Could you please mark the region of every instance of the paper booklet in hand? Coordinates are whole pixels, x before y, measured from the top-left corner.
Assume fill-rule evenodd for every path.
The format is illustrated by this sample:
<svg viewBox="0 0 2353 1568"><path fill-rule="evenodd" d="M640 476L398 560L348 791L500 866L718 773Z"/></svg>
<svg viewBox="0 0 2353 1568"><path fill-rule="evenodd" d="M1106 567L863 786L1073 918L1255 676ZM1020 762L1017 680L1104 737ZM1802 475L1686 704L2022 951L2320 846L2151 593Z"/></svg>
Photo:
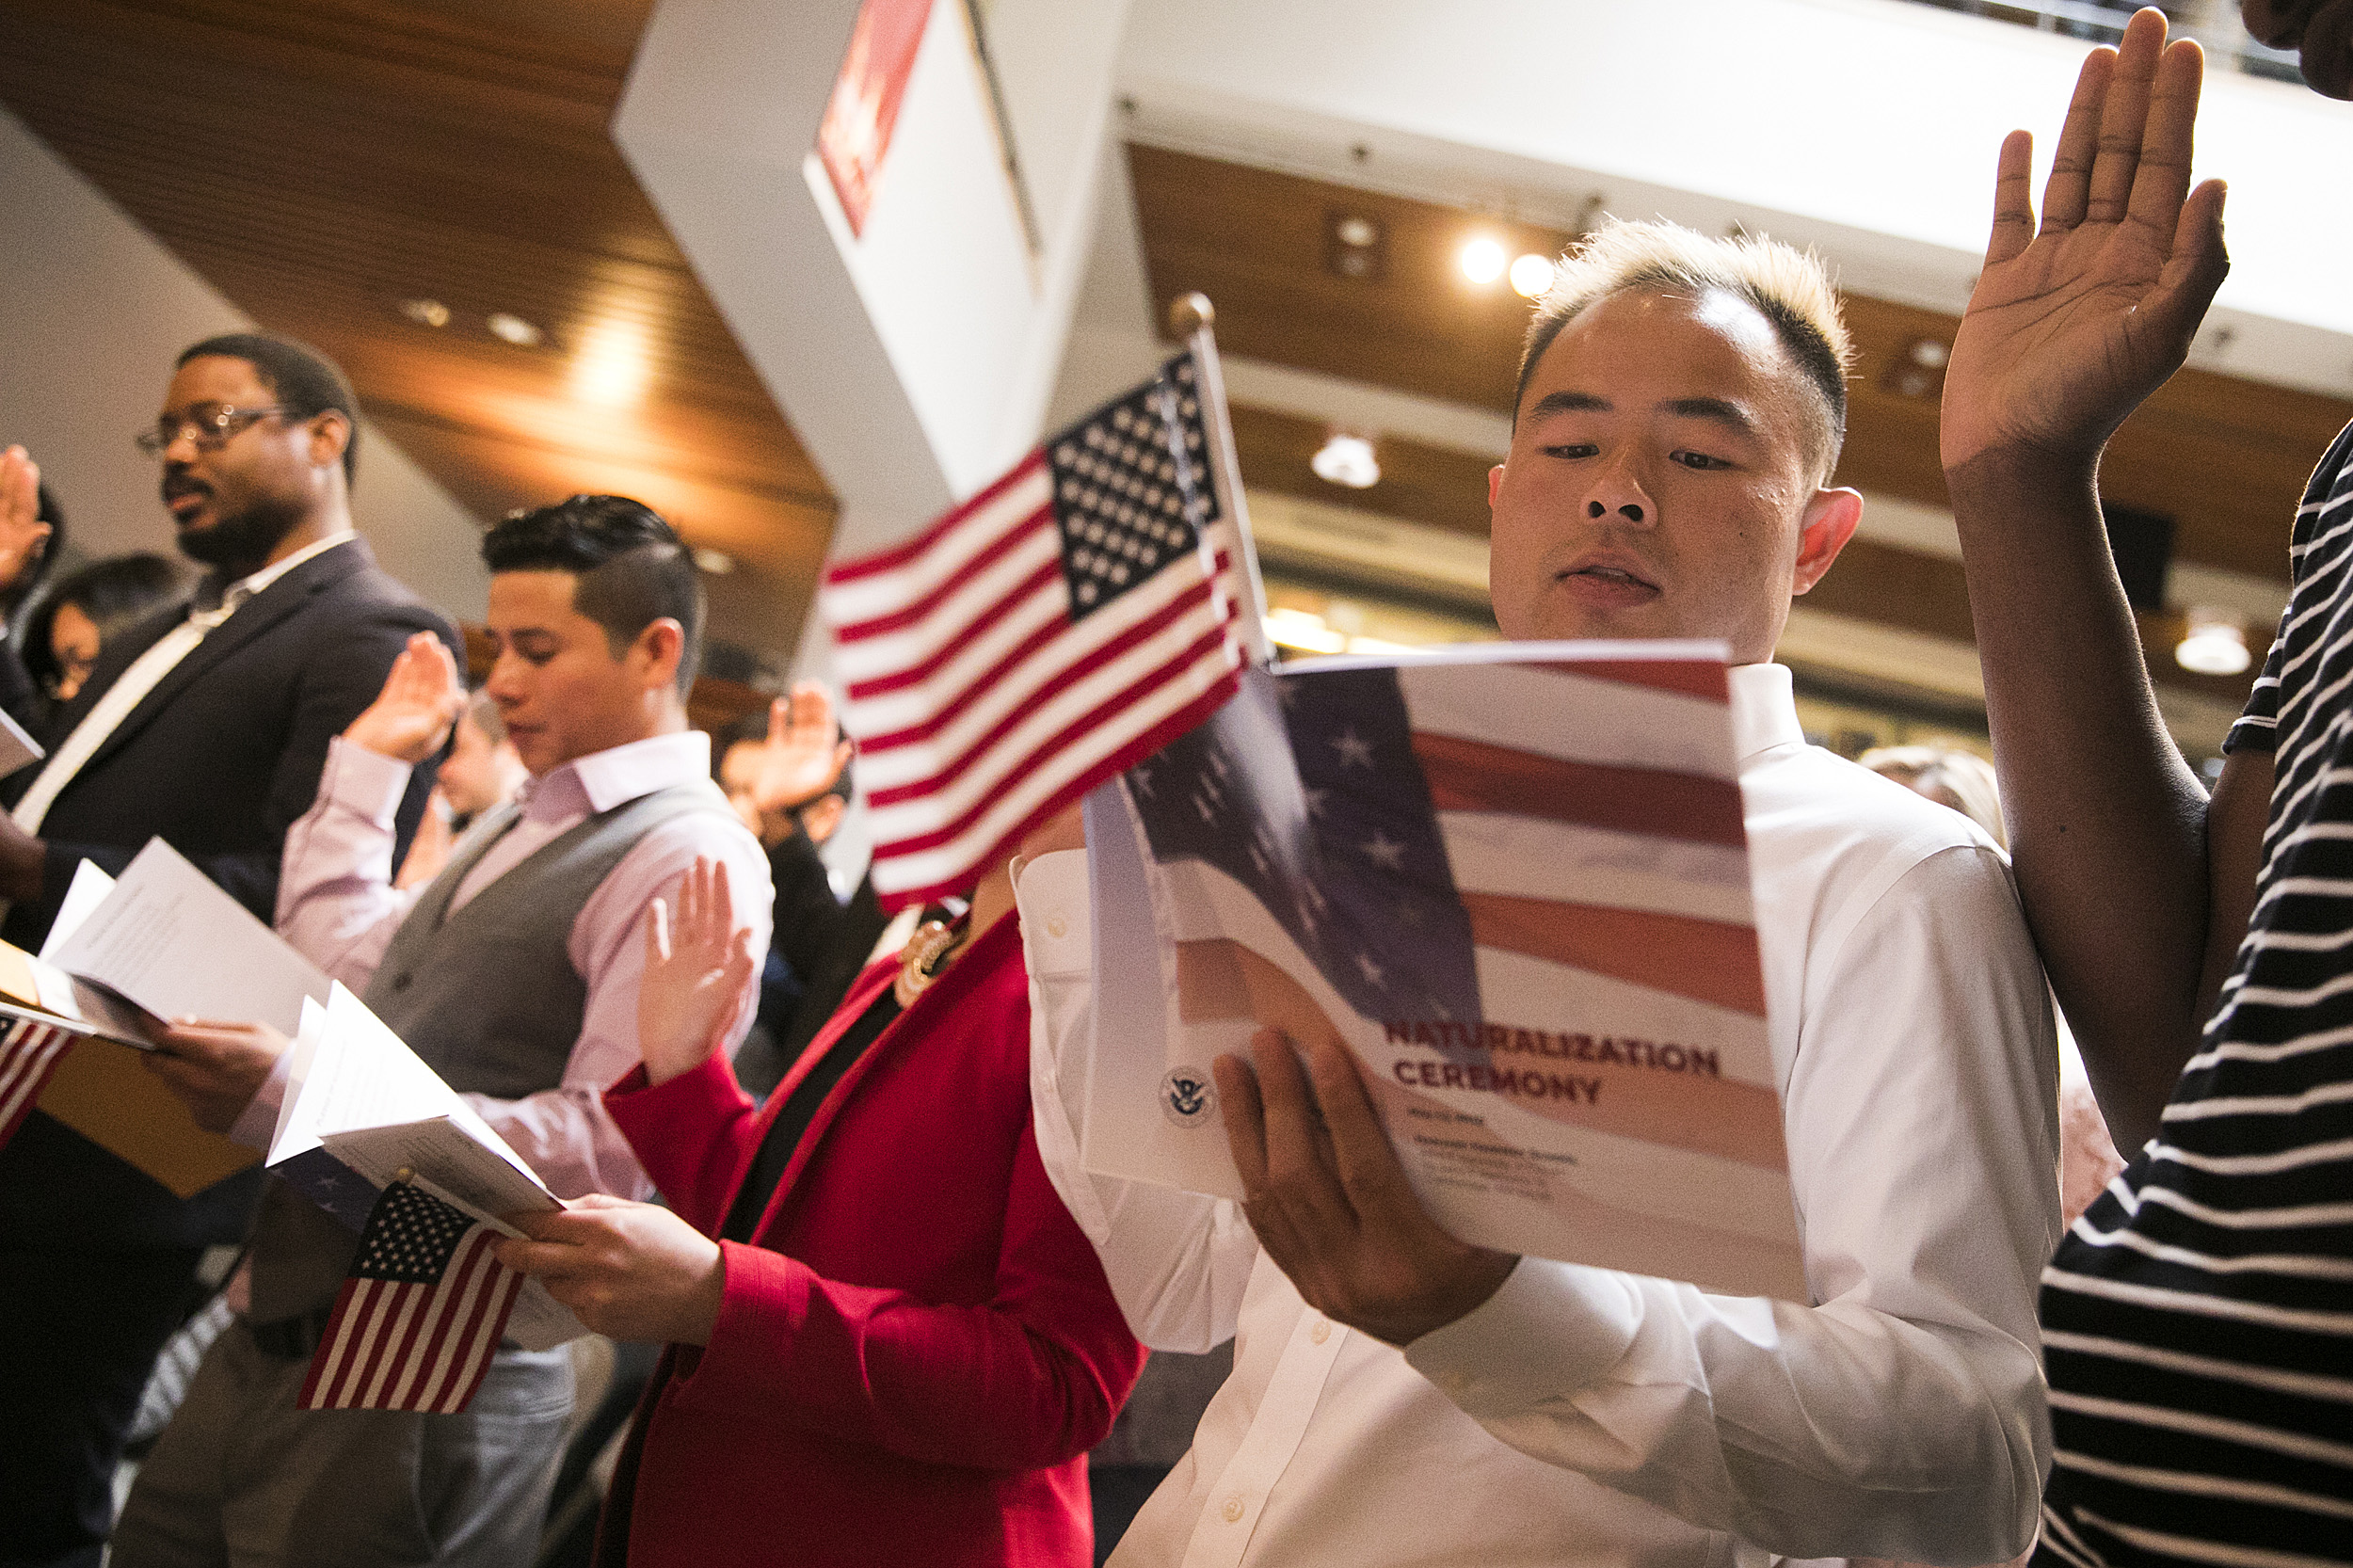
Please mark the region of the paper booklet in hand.
<svg viewBox="0 0 2353 1568"><path fill-rule="evenodd" d="M303 1000L328 996L328 979L159 838L149 841L117 880L86 860L80 863L39 957L0 943L0 1142L34 1105L184 1197L254 1164L255 1152L198 1126L183 1102L140 1063L152 1018L259 1019L290 1035L298 1025Z"/></svg>
<svg viewBox="0 0 2353 1568"><path fill-rule="evenodd" d="M1241 1197L1210 1066L1272 1024L1298 1042L1337 1038L1353 1051L1399 1158L1433 1217L1459 1240L1509 1251L1689 1281L1716 1290L1808 1300L1769 1047L1722 647L1647 643L1503 645L1300 663L1251 673L1241 694L1211 720L1088 798L1086 815L1094 904L1096 1046L1085 1099L1081 1160L1091 1172Z"/></svg>
<svg viewBox="0 0 2353 1568"><path fill-rule="evenodd" d="M325 1007L306 1000L292 1049L286 1092L265 1162L270 1169L356 1232L364 1232L382 1192L397 1180L408 1182L478 1223L508 1235L520 1235L503 1215L558 1210L564 1206L490 1126L348 989L336 983ZM586 1333L584 1326L532 1279L518 1296L505 1333L527 1349L543 1350Z"/></svg>

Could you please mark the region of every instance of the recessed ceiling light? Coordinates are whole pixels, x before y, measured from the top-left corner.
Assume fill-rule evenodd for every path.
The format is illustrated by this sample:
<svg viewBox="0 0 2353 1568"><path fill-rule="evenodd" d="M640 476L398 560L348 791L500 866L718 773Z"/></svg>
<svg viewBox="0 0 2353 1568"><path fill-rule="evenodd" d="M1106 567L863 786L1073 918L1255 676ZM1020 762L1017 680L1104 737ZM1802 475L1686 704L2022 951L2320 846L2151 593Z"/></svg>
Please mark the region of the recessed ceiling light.
<svg viewBox="0 0 2353 1568"><path fill-rule="evenodd" d="M1492 283L1505 272L1509 258L1502 245L1490 236L1481 235L1468 240L1458 253L1458 264L1464 275L1474 284L1484 285Z"/></svg>
<svg viewBox="0 0 2353 1568"><path fill-rule="evenodd" d="M489 314L485 325L493 335L511 344L527 347L538 345L544 339L543 331L531 322L513 314L502 312Z"/></svg>
<svg viewBox="0 0 2353 1568"><path fill-rule="evenodd" d="M1381 222L1363 214L1333 209L1325 214L1323 257L1325 267L1337 276L1357 281L1377 282L1386 278L1387 234Z"/></svg>
<svg viewBox="0 0 2353 1568"><path fill-rule="evenodd" d="M2242 625L2226 612L2192 608L2188 615L2187 632L2174 651L2178 664L2194 673L2217 676L2231 676L2242 673L2253 663Z"/></svg>
<svg viewBox="0 0 2353 1568"><path fill-rule="evenodd" d="M408 320L422 326L437 328L445 327L451 319L451 312L445 304L436 299L426 298L413 298L401 301L399 307L401 312Z"/></svg>
<svg viewBox="0 0 2353 1568"><path fill-rule="evenodd" d="M1378 483L1381 472L1371 441L1362 437L1337 433L1330 436L1310 459L1311 470L1321 478L1331 483L1353 488L1367 488Z"/></svg>
<svg viewBox="0 0 2353 1568"><path fill-rule="evenodd" d="M732 556L716 549L702 547L693 551L692 559L696 568L708 575L725 575L735 570L736 562Z"/></svg>
<svg viewBox="0 0 2353 1568"><path fill-rule="evenodd" d="M1522 254L1512 263L1509 272L1509 280L1513 290L1523 296L1533 299L1542 296L1550 287L1554 273L1553 262L1542 254L1531 252Z"/></svg>
<svg viewBox="0 0 2353 1568"><path fill-rule="evenodd" d="M646 332L638 321L616 315L599 321L580 332L568 376L570 391L586 401L616 407L635 403L642 397L651 373Z"/></svg>
<svg viewBox="0 0 2353 1568"><path fill-rule="evenodd" d="M1911 346L1907 355L1913 363L1929 370L1941 370L1948 363L1950 350L1949 345L1941 340L1933 338L1923 338L1915 341Z"/></svg>

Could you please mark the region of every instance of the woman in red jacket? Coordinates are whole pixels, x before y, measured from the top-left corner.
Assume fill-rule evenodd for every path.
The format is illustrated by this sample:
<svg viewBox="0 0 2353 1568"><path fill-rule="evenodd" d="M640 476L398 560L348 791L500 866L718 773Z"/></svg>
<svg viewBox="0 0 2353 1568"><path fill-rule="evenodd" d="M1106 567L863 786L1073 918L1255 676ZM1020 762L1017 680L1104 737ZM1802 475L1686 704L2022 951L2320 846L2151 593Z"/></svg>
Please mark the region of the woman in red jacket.
<svg viewBox="0 0 2353 1568"><path fill-rule="evenodd" d="M650 920L640 1020L644 1064L608 1089L604 1101L672 1209L595 1195L529 1225L534 1240L505 1242L504 1254L602 1334L671 1342L629 1432L600 1531L602 1564L1087 1564L1093 1540L1083 1453L1105 1434L1144 1362L1086 1239L1052 1190L1036 1152L1029 1100L1027 983L1006 866L984 880L965 920L926 922L902 957L873 964L765 1105L756 1110L715 1045L756 973L746 934L736 930L723 872L702 863L681 882L673 931Z"/></svg>

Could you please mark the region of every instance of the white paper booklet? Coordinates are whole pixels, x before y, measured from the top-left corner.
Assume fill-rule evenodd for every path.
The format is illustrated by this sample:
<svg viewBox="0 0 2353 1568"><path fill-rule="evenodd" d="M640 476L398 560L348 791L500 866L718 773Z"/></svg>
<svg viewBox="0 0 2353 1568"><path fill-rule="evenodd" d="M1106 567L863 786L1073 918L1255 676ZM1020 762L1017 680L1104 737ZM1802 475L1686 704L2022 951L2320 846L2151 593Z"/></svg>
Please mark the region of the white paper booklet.
<svg viewBox="0 0 2353 1568"><path fill-rule="evenodd" d="M1095 908L1097 1054L1089 1073L1081 1157L1090 1171L1239 1197L1209 1064L1272 1024L1297 1040L1336 1037L1354 1052L1399 1156L1435 1218L1460 1239L1506 1250L1689 1281L1719 1290L1807 1299L1764 1005L1723 653L1716 644L1509 644L1296 664L1253 674L1227 708L1086 803Z"/></svg>
<svg viewBox="0 0 2353 1568"><path fill-rule="evenodd" d="M336 983L325 1006L306 1001L293 1048L288 1085L266 1161L269 1168L356 1231L363 1230L379 1192L405 1171L418 1187L492 1227L520 1236L503 1216L564 1207L490 1126L347 988ZM586 1333L585 1328L535 1280L525 1284L508 1323L507 1335L527 1349L545 1349Z"/></svg>
<svg viewBox="0 0 2353 1568"><path fill-rule="evenodd" d="M299 1030L305 998L323 1002L328 996L328 978L161 839L152 839L118 879L109 880L90 862L82 861L40 956L62 971L104 987L158 1018L190 1017L263 1022L292 1037Z"/></svg>

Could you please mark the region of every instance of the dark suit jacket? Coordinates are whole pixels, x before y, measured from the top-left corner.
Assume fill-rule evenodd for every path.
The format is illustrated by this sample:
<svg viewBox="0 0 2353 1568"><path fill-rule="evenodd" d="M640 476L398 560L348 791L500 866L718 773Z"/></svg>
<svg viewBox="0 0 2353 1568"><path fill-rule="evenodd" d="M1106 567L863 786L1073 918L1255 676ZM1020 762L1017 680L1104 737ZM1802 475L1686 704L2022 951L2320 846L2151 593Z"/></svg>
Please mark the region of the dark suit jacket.
<svg viewBox="0 0 2353 1568"><path fill-rule="evenodd" d="M38 949L81 858L119 874L149 838L160 835L264 920L272 921L284 833L312 804L328 744L377 694L392 661L412 632L430 630L458 647L448 621L379 568L364 541L330 549L288 571L216 628L144 697L57 797L42 824L47 851L42 899L12 909L0 934L21 947ZM183 1203L136 1170L36 1112L0 1154L0 1244L91 1248L205 1244L240 1240L250 1212L253 1182L239 1176ZM90 680L58 717L53 733L61 741L136 658L185 616L176 606L141 621L107 643ZM420 820L436 766L420 766L400 808L395 865ZM20 799L40 770L27 769L8 782L7 799Z"/></svg>

